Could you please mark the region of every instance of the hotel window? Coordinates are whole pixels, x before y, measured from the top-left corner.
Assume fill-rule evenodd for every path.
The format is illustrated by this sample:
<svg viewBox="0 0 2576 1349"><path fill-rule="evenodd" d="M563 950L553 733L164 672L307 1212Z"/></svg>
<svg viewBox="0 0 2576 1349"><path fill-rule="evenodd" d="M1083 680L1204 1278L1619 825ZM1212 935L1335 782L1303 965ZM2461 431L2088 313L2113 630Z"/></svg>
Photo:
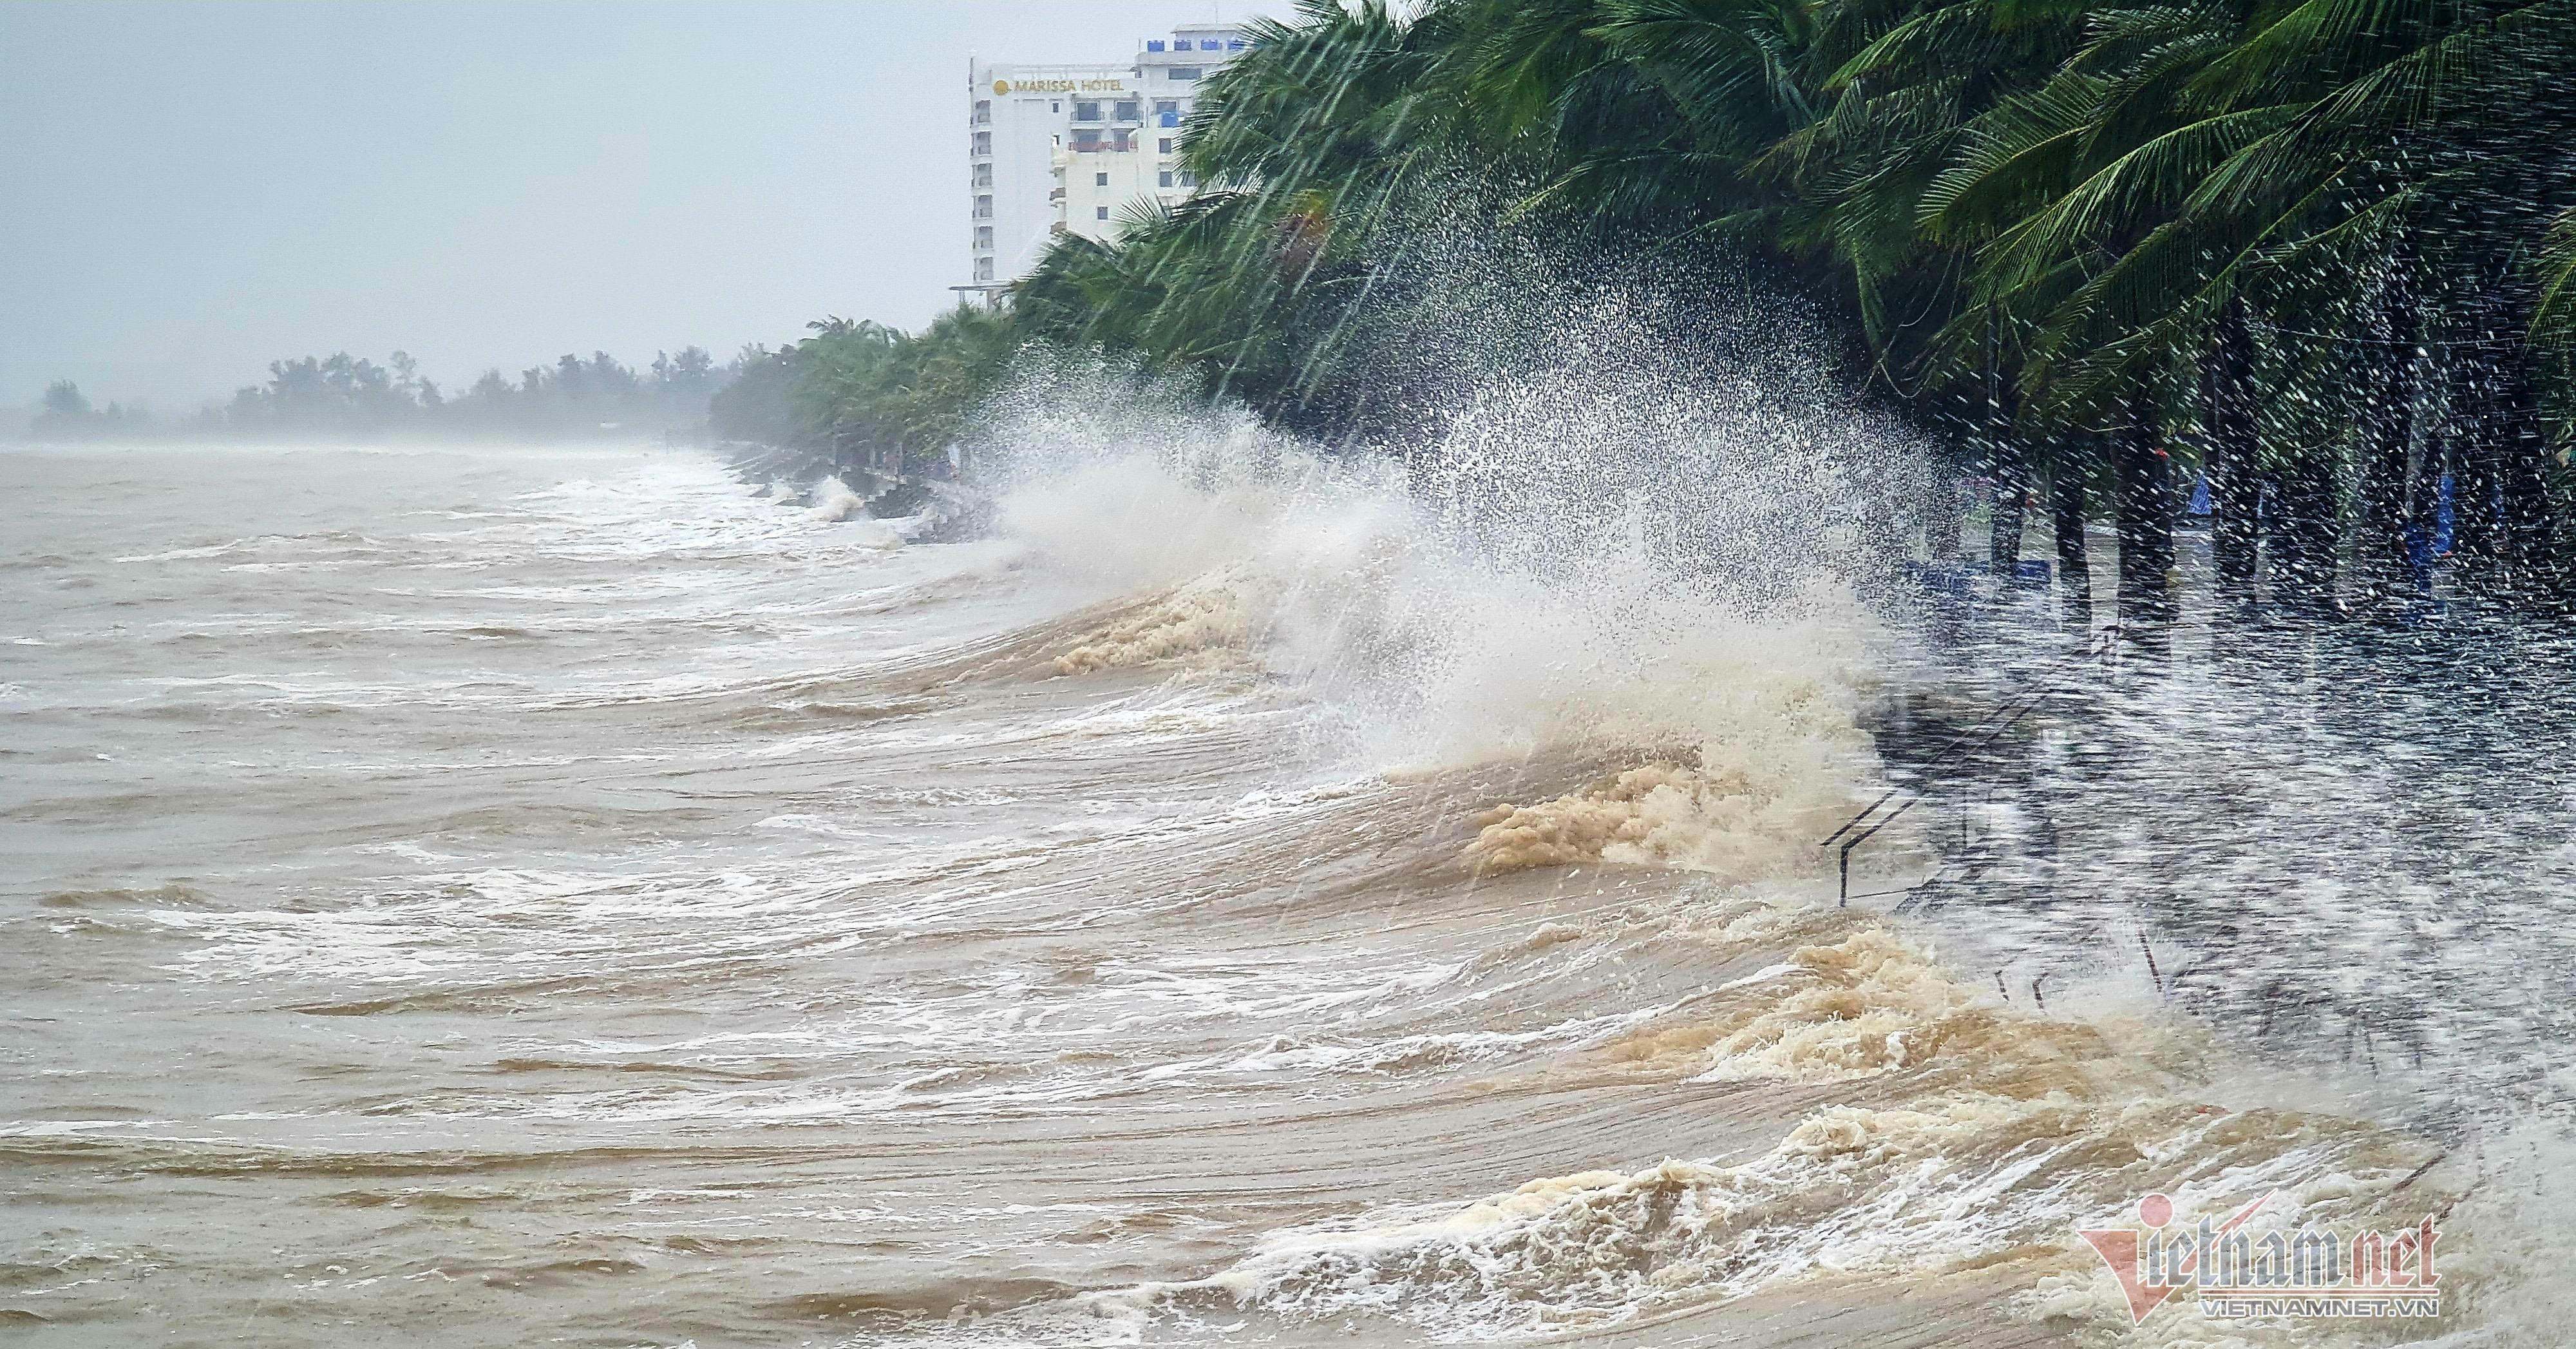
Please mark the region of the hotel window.
<svg viewBox="0 0 2576 1349"><path fill-rule="evenodd" d="M1167 155L1173 153L1173 138L1158 138L1158 154Z"/></svg>
<svg viewBox="0 0 2576 1349"><path fill-rule="evenodd" d="M988 125L991 120L991 102L987 100L979 100L974 104L973 121L974 125Z"/></svg>
<svg viewBox="0 0 2576 1349"><path fill-rule="evenodd" d="M993 180L992 165L988 163L982 163L974 166L971 186L980 188L991 187Z"/></svg>
<svg viewBox="0 0 2576 1349"><path fill-rule="evenodd" d="M1174 173L1168 169L1158 172L1158 186L1168 188L1174 186Z"/></svg>
<svg viewBox="0 0 2576 1349"><path fill-rule="evenodd" d="M1179 108L1176 100L1158 100L1154 106L1158 123L1161 127L1176 127L1179 123Z"/></svg>
<svg viewBox="0 0 2576 1349"><path fill-rule="evenodd" d="M1179 184L1184 187L1194 188L1198 184L1193 173L1185 170L1179 173Z"/></svg>
<svg viewBox="0 0 2576 1349"><path fill-rule="evenodd" d="M1200 79L1203 71L1200 67L1180 67L1176 66L1169 68L1168 77L1175 81L1194 81Z"/></svg>
<svg viewBox="0 0 2576 1349"><path fill-rule="evenodd" d="M1097 129L1077 129L1074 133L1073 150L1077 152L1095 152L1101 149L1100 134Z"/></svg>
<svg viewBox="0 0 2576 1349"><path fill-rule="evenodd" d="M1095 101L1079 101L1075 103L1074 121L1102 121L1100 112L1101 104Z"/></svg>
<svg viewBox="0 0 2576 1349"><path fill-rule="evenodd" d="M975 197L973 208L973 218L980 219L991 219L993 214L993 198L989 195L980 195Z"/></svg>
<svg viewBox="0 0 2576 1349"><path fill-rule="evenodd" d="M1115 120L1121 122L1134 122L1140 119L1140 105L1138 101L1129 100L1117 102L1115 106Z"/></svg>
<svg viewBox="0 0 2576 1349"><path fill-rule="evenodd" d="M1199 42L1199 48L1204 51L1218 51L1224 49L1221 41L1213 39L1204 39Z"/></svg>
<svg viewBox="0 0 2576 1349"><path fill-rule="evenodd" d="M991 131L979 131L972 134L972 154L979 156L988 156L992 154Z"/></svg>
<svg viewBox="0 0 2576 1349"><path fill-rule="evenodd" d="M974 247L978 250L989 251L994 247L994 229L991 225L977 226L974 232Z"/></svg>
<svg viewBox="0 0 2576 1349"><path fill-rule="evenodd" d="M1103 221L1108 220L1110 215L1109 208L1105 205L1095 207L1095 219Z"/></svg>
<svg viewBox="0 0 2576 1349"><path fill-rule="evenodd" d="M983 257L975 260L974 269L974 281L987 282L994 280L994 260L990 257Z"/></svg>
<svg viewBox="0 0 2576 1349"><path fill-rule="evenodd" d="M1096 187L1107 187L1109 184L1109 174L1105 172L1098 172L1094 174Z"/></svg>
<svg viewBox="0 0 2576 1349"><path fill-rule="evenodd" d="M1162 52L1166 50L1166 41L1157 39L1147 41L1146 47L1149 52Z"/></svg>

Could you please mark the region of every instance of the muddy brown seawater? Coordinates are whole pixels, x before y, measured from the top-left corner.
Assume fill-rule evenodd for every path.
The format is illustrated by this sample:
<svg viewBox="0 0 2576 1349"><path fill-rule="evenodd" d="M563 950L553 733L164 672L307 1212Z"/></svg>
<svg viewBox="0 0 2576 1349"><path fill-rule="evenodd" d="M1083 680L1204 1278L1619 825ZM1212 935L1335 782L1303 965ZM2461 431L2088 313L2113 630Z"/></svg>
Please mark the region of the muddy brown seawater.
<svg viewBox="0 0 2576 1349"><path fill-rule="evenodd" d="M1121 570L1019 539L896 548L880 529L757 501L710 459L674 450L296 450L0 453L11 512L0 528L0 974L10 1032L0 1066L0 1324L32 1344L1350 1344L1577 1338L1583 1343L1978 1345L2226 1342L2180 1308L2132 1333L2115 1285L2074 1232L2160 1190L2193 1216L2275 1188L2301 1220L2390 1223L2437 1208L2458 1224L2454 1332L2494 1321L2535 1258L2472 1203L2486 1163L2350 1114L2240 1101L2228 1048L2147 1002L2067 997L2053 1016L1942 963L1940 931L1835 907L1815 833L1880 785L1860 722L1868 633L1694 625L1687 598L1646 596L1633 663L1600 602L1480 592L1383 537L1327 567L1277 543ZM1286 537L1309 502L1230 514ZM1891 875L1929 857L1892 835Z"/></svg>

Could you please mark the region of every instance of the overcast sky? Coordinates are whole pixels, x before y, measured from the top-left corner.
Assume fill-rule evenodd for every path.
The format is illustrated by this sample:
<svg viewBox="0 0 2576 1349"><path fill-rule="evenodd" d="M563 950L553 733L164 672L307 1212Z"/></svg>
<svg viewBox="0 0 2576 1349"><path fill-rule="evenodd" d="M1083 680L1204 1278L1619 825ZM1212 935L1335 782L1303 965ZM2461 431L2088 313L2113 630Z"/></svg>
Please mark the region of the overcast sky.
<svg viewBox="0 0 2576 1349"><path fill-rule="evenodd" d="M74 378L94 400L146 398L166 416L260 379L271 358L345 350L379 360L401 347L446 385L598 348L636 365L694 342L727 357L744 342L788 339L824 313L920 326L967 280L966 59L1121 61L1173 22L1288 13L1287 0L875 0L869 3L104 3L99 0L0 0L0 405L31 404L51 379Z"/></svg>

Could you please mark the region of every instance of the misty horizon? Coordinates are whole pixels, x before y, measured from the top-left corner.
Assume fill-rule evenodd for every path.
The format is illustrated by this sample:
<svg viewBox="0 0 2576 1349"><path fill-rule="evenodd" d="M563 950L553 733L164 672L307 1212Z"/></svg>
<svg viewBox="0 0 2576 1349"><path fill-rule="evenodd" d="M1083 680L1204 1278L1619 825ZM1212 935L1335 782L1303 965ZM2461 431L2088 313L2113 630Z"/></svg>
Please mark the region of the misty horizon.
<svg viewBox="0 0 2576 1349"><path fill-rule="evenodd" d="M1112 0L1037 8L964 0L910 7L571 5L522 10L475 4L367 6L16 3L0 10L0 118L17 133L0 143L0 182L19 207L15 245L0 270L0 409L32 414L49 385L71 380L90 404L146 408L156 422L179 420L270 379L270 363L346 355L385 364L401 351L445 389L603 352L629 367L696 345L727 361L747 345L796 341L808 322L839 314L917 329L956 301L949 287L968 279L963 73L970 58L1117 62L1143 37L1175 22L1284 12L1284 5L1198 0Z"/></svg>

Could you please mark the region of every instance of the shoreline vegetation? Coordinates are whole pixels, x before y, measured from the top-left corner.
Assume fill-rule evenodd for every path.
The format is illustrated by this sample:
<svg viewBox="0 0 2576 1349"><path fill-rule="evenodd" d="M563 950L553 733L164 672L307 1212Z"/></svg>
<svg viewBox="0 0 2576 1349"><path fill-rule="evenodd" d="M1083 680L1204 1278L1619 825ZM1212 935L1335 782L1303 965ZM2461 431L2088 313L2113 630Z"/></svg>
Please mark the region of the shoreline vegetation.
<svg viewBox="0 0 2576 1349"><path fill-rule="evenodd" d="M2215 585L2228 601L2294 617L2417 613L2435 594L2555 612L2576 592L2568 437L2576 419L2576 184L2563 143L2576 118L2576 9L2565 0L2210 0L2154 10L1957 0L1441 0L1415 9L1303 0L1291 20L1253 22L1251 49L1211 78L1178 150L1203 191L1177 208L1131 210L1114 245L1066 235L992 308L960 306L917 333L838 316L719 367L697 347L637 373L598 353L444 395L404 358L279 361L268 380L180 428L193 434L402 433L665 436L762 447L769 473L835 474L869 494L966 473L997 435L1016 389L1072 362L1235 404L1330 451L1414 454L1435 444L1460 401L1515 371L1569 359L1562 320L1651 294L1644 341L1715 352L1747 338L1804 345L1859 398L1932 447L1935 491L1909 529L1930 562L2020 575L2025 531L2053 541L2054 570L2071 583L2091 575L2087 523L2109 524L2120 622L2154 627L2176 617L2174 529L2188 499L2209 522ZM38 430L119 434L133 419L57 385ZM1976 482L1986 546L1967 547L1961 482Z"/></svg>
<svg viewBox="0 0 2576 1349"><path fill-rule="evenodd" d="M1740 315L1744 293L1774 294L1849 387L1921 435L1944 461L1915 537L1935 564L1978 555L1999 575L2017 574L2026 530L2046 537L2068 582L2090 576L2087 523L2108 524L2119 621L2153 629L2178 615L2173 533L2189 502L2207 517L2222 613L2262 600L2283 616L2407 615L2444 596L2555 613L2576 589L2566 444L2576 413L2576 185L2563 144L2576 119L2576 10L2563 1L2234 0L2149 10L1935 0L1444 0L1407 17L1382 1L1303 0L1294 19L1252 24L1253 49L1211 79L1179 150L1204 191L1171 211L1131 211L1114 246L1064 236L994 310L959 309L918 335L832 319L718 397L720 434L809 445L842 462L915 473L974 452L979 413L1029 362L1014 353L1085 351L1240 405L1324 447L1411 452L1436 442L1445 416L1482 375L1553 357L1550 319L1642 288ZM1979 480L1988 540L1970 550L1951 482ZM1689 343L1690 325L1664 322L1649 339Z"/></svg>

